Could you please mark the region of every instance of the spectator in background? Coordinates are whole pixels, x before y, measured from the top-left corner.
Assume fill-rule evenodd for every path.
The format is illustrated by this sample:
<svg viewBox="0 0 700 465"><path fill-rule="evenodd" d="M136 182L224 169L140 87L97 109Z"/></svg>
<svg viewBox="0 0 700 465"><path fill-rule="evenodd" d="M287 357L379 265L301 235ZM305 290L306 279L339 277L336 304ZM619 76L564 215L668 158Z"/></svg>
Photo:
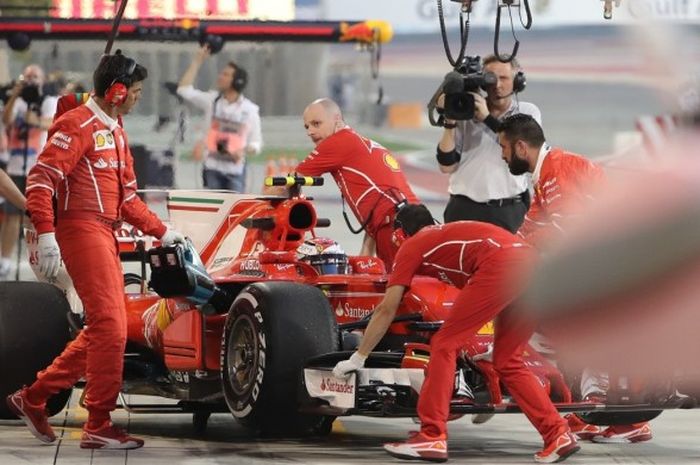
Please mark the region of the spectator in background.
<svg viewBox="0 0 700 465"><path fill-rule="evenodd" d="M516 59L508 63L501 63L496 56L490 55L483 59L483 71L495 73L498 82L486 90L487 94L485 98L478 93L472 93L475 100L475 117L469 121L457 121L445 119L443 134L437 148L437 158L441 172L450 174L449 187L450 198L444 213L444 221L473 220L487 222L498 225L514 233L518 230L529 207L530 199L528 188L528 179L524 176L513 176L503 163L496 133L501 120L509 115L520 113L532 115L539 123L541 119L540 111L533 103L515 101L512 95L524 89L524 76ZM438 105L442 106L442 97Z"/></svg>
<svg viewBox="0 0 700 465"><path fill-rule="evenodd" d="M194 80L200 67L211 54L209 46L204 44L195 55L193 61L180 80L177 91L178 95L204 111L208 128L204 143L204 159L203 179L204 187L211 189L225 189L241 192L246 191L246 156L260 153L262 145L261 126L258 106L248 99L242 93L248 81L247 72L234 62L229 62L219 73L215 90L207 91L198 90L193 87ZM195 157L199 156L196 149Z"/></svg>
<svg viewBox="0 0 700 465"><path fill-rule="evenodd" d="M44 94L45 74L40 66L33 64L26 67L23 74L14 87L3 111L2 120L9 133L9 140L8 144L9 156L7 172L23 194L25 192L27 174L36 162L37 155L42 149L46 141L48 129L52 122L56 109L57 97ZM13 267L12 256L18 239L22 216L22 211L7 202L5 208L5 217L0 235L0 280L6 280L12 275Z"/></svg>

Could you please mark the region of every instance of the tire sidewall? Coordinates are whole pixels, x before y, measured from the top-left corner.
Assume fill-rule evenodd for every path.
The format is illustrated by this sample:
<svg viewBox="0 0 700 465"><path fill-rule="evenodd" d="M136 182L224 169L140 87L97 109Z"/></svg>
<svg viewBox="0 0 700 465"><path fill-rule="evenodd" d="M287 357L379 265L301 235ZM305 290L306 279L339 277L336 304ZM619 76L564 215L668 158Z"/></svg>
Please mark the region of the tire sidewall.
<svg viewBox="0 0 700 465"><path fill-rule="evenodd" d="M226 402L234 417L250 429L264 434L283 435L304 435L321 433L317 426L323 424L323 416L304 415L299 412L299 399L304 393L302 379L304 363L311 357L337 350L338 340L335 316L325 295L316 287L290 282L266 282L252 284L243 289L232 304L224 329L221 356L222 387ZM244 394L235 394L233 386L235 382L230 376L229 357L232 341L232 330L243 321L252 328L257 352L254 369L249 369L246 379L251 379ZM251 371L255 373L254 380L250 376Z"/></svg>
<svg viewBox="0 0 700 465"><path fill-rule="evenodd" d="M223 388L226 392L225 398L231 412L237 419L244 420L255 414L256 407L261 397L265 379L266 358L267 350L267 334L263 312L260 306L260 296L256 296L255 288L249 288L239 294L233 304L225 325L220 363L222 368L221 372ZM256 351L255 376L249 389L241 396L232 389L227 379L229 371L228 360L228 355L231 339L232 330L236 324L240 324L242 320L252 326L255 338Z"/></svg>

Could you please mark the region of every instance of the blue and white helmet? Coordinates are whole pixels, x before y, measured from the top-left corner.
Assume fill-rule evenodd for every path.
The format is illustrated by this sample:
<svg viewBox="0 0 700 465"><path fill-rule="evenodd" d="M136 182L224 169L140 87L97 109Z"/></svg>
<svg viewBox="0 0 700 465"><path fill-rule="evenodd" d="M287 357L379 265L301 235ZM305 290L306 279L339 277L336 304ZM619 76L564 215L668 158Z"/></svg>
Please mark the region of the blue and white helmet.
<svg viewBox="0 0 700 465"><path fill-rule="evenodd" d="M306 240L296 250L297 259L305 262L315 268L320 275L333 274L349 274L348 258L341 246L335 241L329 238L317 237Z"/></svg>

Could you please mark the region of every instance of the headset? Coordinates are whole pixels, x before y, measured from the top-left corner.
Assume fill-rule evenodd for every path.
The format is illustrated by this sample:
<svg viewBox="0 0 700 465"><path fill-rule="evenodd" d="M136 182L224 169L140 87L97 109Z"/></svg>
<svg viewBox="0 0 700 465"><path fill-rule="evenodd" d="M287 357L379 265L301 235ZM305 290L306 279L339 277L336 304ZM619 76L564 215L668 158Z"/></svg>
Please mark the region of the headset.
<svg viewBox="0 0 700 465"><path fill-rule="evenodd" d="M248 74L246 70L240 66L234 63L228 63L234 70L234 76L231 84L231 88L240 94L244 90L247 85L248 79Z"/></svg>
<svg viewBox="0 0 700 465"><path fill-rule="evenodd" d="M119 50L117 52L113 57L120 56L124 57L124 72L118 75L111 83L105 92L105 100L113 106L120 106L125 103L128 95L128 88L127 83L131 84L131 78L136 68L137 64L135 60L123 56Z"/></svg>
<svg viewBox="0 0 700 465"><path fill-rule="evenodd" d="M394 219L391 240L395 247L399 248L406 240L408 236L403 228L402 222L395 217Z"/></svg>
<svg viewBox="0 0 700 465"><path fill-rule="evenodd" d="M520 67L513 77L513 90L508 96L519 93L525 90L527 83L525 74ZM481 88L488 93L488 86ZM513 66L513 63L510 64Z"/></svg>
<svg viewBox="0 0 700 465"><path fill-rule="evenodd" d="M526 77L523 71L519 70L515 75L513 79L513 93L519 93L525 90L527 82Z"/></svg>
<svg viewBox="0 0 700 465"><path fill-rule="evenodd" d="M400 247L403 242L420 231L424 227L419 225L404 225L400 218L402 209L410 204L406 202L400 207L397 210L393 220L393 229L391 239L393 243L396 247ZM439 224L430 214L431 221L423 226ZM427 211L429 210L423 205L421 207ZM408 230L406 226L410 226ZM414 206L418 208L418 205Z"/></svg>

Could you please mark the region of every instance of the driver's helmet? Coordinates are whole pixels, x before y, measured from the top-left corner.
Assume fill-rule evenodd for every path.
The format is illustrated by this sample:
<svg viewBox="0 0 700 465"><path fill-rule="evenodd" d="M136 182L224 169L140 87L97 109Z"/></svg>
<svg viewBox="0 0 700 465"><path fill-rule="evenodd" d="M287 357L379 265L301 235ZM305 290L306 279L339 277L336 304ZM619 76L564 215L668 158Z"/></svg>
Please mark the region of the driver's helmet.
<svg viewBox="0 0 700 465"><path fill-rule="evenodd" d="M329 274L349 274L348 258L344 251L338 243L332 239L319 237L306 240L297 249L296 255L298 260L304 261L316 269L318 273L322 275Z"/></svg>

